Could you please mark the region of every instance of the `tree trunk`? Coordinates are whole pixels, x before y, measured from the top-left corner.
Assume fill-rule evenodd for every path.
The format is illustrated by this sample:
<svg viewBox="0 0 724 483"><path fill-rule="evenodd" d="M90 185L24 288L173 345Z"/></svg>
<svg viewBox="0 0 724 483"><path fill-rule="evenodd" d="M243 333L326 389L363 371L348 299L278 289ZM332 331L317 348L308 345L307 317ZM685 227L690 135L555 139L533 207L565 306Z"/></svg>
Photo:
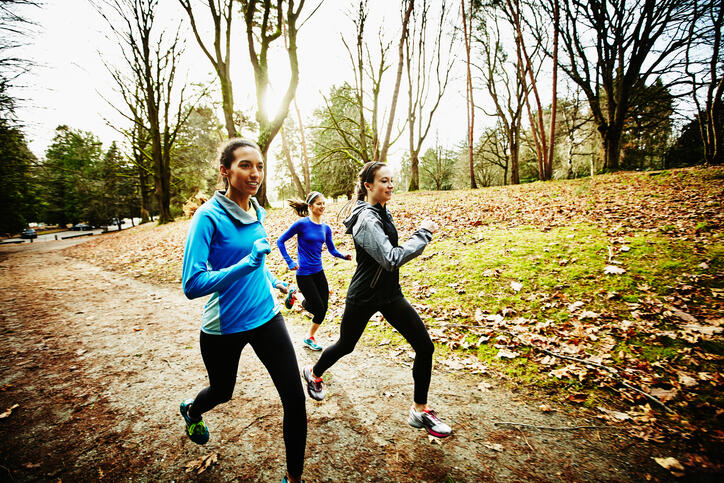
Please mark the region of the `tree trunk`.
<svg viewBox="0 0 724 483"><path fill-rule="evenodd" d="M519 173L519 153L520 149L517 140L511 140L510 143L511 148L510 165L511 176L510 177L510 184L515 185L520 184Z"/></svg>
<svg viewBox="0 0 724 483"><path fill-rule="evenodd" d="M295 97L293 103L297 117L302 149L302 174L304 186L304 196L311 191L311 179L310 166L303 121Z"/></svg>
<svg viewBox="0 0 724 483"><path fill-rule="evenodd" d="M604 164L604 169L607 171L614 171L619 169L620 161L620 152L621 132L615 129L610 125L603 138Z"/></svg>
<svg viewBox="0 0 724 483"><path fill-rule="evenodd" d="M471 49L472 25L472 0L470 4L470 12L466 14L465 4L465 0L461 0L463 26L464 28L464 37L466 56L466 73L467 77L466 96L466 103L468 135L468 160L471 189L476 189L477 187L474 170L474 158L473 154L474 144L474 103L472 83L470 53Z"/></svg>
<svg viewBox="0 0 724 483"><path fill-rule="evenodd" d="M238 136L238 132L234 123L233 112L234 114L234 107L233 94L231 82L229 79L224 79L219 75L219 80L221 85L222 99L222 106L224 115L225 125L229 138L234 138Z"/></svg>
<svg viewBox="0 0 724 483"><path fill-rule="evenodd" d="M408 34L408 27L409 21L415 2L414 0L405 0L409 2L404 15L402 25L402 31L400 40L398 46L398 64L396 80L391 104L388 123L385 136L379 158L380 161L387 162L387 153L389 148L392 129L394 123L397 101L402 77L404 58L404 46L405 40Z"/></svg>
<svg viewBox="0 0 724 483"><path fill-rule="evenodd" d="M295 170L294 167L287 139L286 131L283 125L280 130L281 137L282 141L282 148L285 162L289 171L298 194L302 199L306 199L307 192L302 184L300 179Z"/></svg>
<svg viewBox="0 0 724 483"><path fill-rule="evenodd" d="M419 152L412 150L410 154L411 167L410 180L408 191L414 191L419 190Z"/></svg>

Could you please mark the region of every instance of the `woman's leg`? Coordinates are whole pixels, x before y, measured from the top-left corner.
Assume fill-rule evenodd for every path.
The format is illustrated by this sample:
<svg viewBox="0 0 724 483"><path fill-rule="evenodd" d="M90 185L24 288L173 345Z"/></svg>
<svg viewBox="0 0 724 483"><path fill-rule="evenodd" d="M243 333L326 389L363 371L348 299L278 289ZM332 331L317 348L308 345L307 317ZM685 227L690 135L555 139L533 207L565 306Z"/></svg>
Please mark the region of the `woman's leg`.
<svg viewBox="0 0 724 483"><path fill-rule="evenodd" d="M194 420L200 419L202 414L219 404L229 401L233 394L240 355L247 342L243 332L234 334L216 335L207 334L201 330L200 339L200 345L202 357L206 368L210 385L200 391L188 411L189 416Z"/></svg>
<svg viewBox="0 0 724 483"><path fill-rule="evenodd" d="M325 349L312 370L314 376L319 377L342 357L351 353L359 340L370 318L378 309L375 307L369 307L346 304L345 309L340 326L340 337L335 343Z"/></svg>
<svg viewBox="0 0 724 483"><path fill-rule="evenodd" d="M389 322L411 345L416 354L412 372L414 383L414 402L419 405L426 405L427 397L430 384L434 346L420 317L406 299L402 298L380 308L380 311Z"/></svg>
<svg viewBox="0 0 724 483"><path fill-rule="evenodd" d="M321 271L314 275L314 283L319 294L322 306L322 314L317 321L316 315L310 328L309 333L310 338L314 338L316 333L324 319L328 310L329 288L327 279L324 271Z"/></svg>
<svg viewBox="0 0 724 483"><path fill-rule="evenodd" d="M278 314L267 323L249 332L249 342L257 355L268 371L280 397L284 411L283 420L283 432L286 451L287 470L290 476L301 479L306 444L307 424L305 397L299 375L299 369L293 346L281 314Z"/></svg>
<svg viewBox="0 0 724 483"><path fill-rule="evenodd" d="M302 303L303 308L313 315L313 324L320 325L325 317L327 309L328 289L326 278L323 271L314 274L301 276L297 275L297 283L298 287L305 299Z"/></svg>

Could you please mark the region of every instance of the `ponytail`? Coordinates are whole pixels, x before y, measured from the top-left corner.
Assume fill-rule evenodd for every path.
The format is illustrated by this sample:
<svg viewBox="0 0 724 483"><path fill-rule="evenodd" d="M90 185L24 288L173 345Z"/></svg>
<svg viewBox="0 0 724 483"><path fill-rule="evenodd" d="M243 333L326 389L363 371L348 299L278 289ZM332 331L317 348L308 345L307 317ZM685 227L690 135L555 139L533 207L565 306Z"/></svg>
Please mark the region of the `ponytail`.
<svg viewBox="0 0 724 483"><path fill-rule="evenodd" d="M289 207L292 207L299 217L304 217L308 215L309 211L309 205L303 201L299 200L288 200Z"/></svg>
<svg viewBox="0 0 724 483"><path fill-rule="evenodd" d="M309 207L312 202L318 197L322 196L321 192L315 191L311 191L307 196L306 201L296 200L288 200L288 204L294 209L298 216L303 217L309 215Z"/></svg>

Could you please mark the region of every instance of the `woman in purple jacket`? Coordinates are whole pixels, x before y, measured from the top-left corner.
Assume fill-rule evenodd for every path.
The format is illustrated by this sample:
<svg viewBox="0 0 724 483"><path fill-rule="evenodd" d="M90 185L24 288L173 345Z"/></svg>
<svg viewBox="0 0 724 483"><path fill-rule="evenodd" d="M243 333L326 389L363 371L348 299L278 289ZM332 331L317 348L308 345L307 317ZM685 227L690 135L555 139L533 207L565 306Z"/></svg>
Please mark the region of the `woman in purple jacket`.
<svg viewBox="0 0 724 483"><path fill-rule="evenodd" d="M351 255L338 252L332 240L331 228L322 221L326 200L321 193L314 191L307 196L306 201L289 200L289 204L296 212L302 218L294 223L277 241L277 245L290 270L296 270L297 287L303 296L302 307L313 315L312 323L303 342L305 346L318 352L324 348L315 341L315 335L327 312L329 293L328 283L323 268L321 255L324 243L332 256L347 260L352 260ZM293 260L286 251L285 242L296 235L297 238L298 263ZM285 303L288 309L294 305L296 291L290 290Z"/></svg>

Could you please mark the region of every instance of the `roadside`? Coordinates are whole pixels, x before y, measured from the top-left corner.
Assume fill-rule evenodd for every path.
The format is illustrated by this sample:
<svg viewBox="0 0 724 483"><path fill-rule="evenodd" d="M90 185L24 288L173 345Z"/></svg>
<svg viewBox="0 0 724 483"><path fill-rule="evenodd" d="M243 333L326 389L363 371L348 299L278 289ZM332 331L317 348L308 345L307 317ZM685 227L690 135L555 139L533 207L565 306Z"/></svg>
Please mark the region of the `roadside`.
<svg viewBox="0 0 724 483"><path fill-rule="evenodd" d="M178 289L157 286L61 255L57 249L86 241L82 238L53 243L0 247L0 356L0 411L19 404L3 422L0 441L1 471L16 481L75 481L135 479L147 480L274 481L282 477L284 456L281 434L281 407L276 394L265 373L251 349L243 352L235 398L207 415L213 439L203 448L186 440L177 411L179 400L190 396L205 383L205 373L198 349L198 326L203 300L187 301ZM616 426L591 429L573 429L582 426L601 426L600 422L579 417L558 406L545 413L538 407L545 402L505 389L497 379L447 372L435 365L430 399L443 418L453 426L454 435L443 441L433 440L404 423L412 389L409 360L398 363L385 350L363 345L329 371L329 395L322 404L307 399L309 426L305 481L666 481L673 478L651 458L666 456L664 447L633 440ZM216 452L218 461L198 476L185 472L186 465ZM309 320L284 311L293 340L299 341ZM321 336L325 344L335 339L336 324L327 324ZM300 365L311 363L318 356L297 348ZM531 427L498 425L499 421L560 429L539 431Z"/></svg>

